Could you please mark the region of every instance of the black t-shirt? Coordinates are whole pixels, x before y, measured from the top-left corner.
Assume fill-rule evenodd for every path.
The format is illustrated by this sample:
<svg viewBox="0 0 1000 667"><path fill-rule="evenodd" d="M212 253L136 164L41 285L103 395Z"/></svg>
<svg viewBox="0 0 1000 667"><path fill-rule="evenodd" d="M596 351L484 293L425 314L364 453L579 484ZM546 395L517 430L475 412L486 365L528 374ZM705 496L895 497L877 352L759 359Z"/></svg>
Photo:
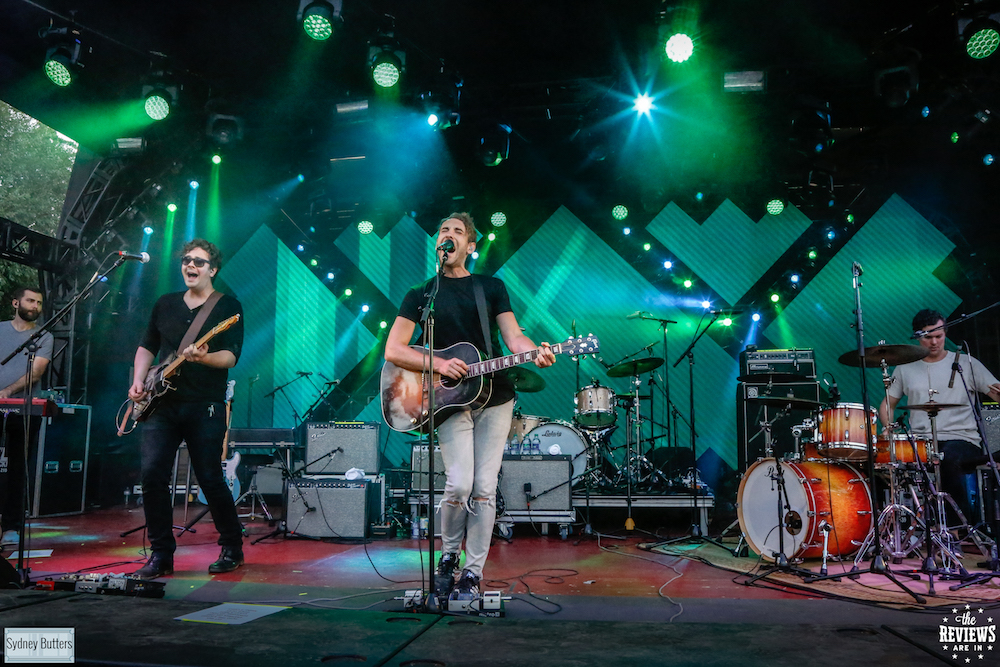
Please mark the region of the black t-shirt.
<svg viewBox="0 0 1000 667"><path fill-rule="evenodd" d="M441 277L441 284L435 304L435 349L442 349L459 342L472 343L486 357L488 353L473 287L473 280L478 280L482 285L487 308L487 319L490 329L493 357L503 356L496 319L499 314L511 311L509 297L504 283L497 278L479 275L460 278ZM433 279L413 288L405 296L399 311L399 316L419 324L426 301L426 295L433 284ZM487 406L502 404L514 398L513 385L503 371L493 375L493 392Z"/></svg>
<svg viewBox="0 0 1000 667"><path fill-rule="evenodd" d="M185 334L202 306L190 310L183 299L185 292L164 294L156 301L146 332L140 345L154 354L159 354L161 362L172 352L176 352ZM167 397L180 401L224 401L229 369L212 368L203 364L183 362L169 382L177 389L168 393ZM244 334L241 305L236 298L224 294L215 306L195 339L199 339L221 322L236 314L241 314L240 320L226 330L213 337L208 343L208 352L228 350L239 360Z"/></svg>

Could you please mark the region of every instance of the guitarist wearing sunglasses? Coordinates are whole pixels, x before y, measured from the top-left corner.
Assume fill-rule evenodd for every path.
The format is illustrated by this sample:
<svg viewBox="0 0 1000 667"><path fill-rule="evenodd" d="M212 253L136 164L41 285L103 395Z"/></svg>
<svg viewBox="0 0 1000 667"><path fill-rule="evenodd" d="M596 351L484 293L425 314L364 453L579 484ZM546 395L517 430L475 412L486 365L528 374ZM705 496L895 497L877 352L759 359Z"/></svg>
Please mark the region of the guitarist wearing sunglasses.
<svg viewBox="0 0 1000 667"><path fill-rule="evenodd" d="M149 561L133 575L150 579L172 574L176 543L172 532L173 516L169 486L175 455L181 441L186 441L191 463L219 533L220 557L208 567L212 574L233 571L243 564L242 528L221 464L223 443L227 427L225 401L229 369L238 362L243 342L242 308L237 298L214 291L213 280L221 267L221 253L215 245L203 239L195 239L184 246L179 267L187 290L162 295L154 306L148 327L135 355L133 381L128 397L135 402L146 400L148 392L147 375L157 354L163 359L173 352L184 360L170 378L171 389L165 393L145 420L141 444L143 504L151 550ZM190 343L179 349L186 340L195 340L235 315L235 321L200 347ZM207 312L196 332L193 325L203 311Z"/></svg>
<svg viewBox="0 0 1000 667"><path fill-rule="evenodd" d="M436 596L446 597L454 586L462 594L479 595L479 584L490 545L496 513L496 490L505 441L511 425L514 400L514 384L502 373L497 373L492 382L492 393L482 407L465 406L437 423L438 437L446 470L446 485L439 508L442 540L442 555L438 564L434 587ZM555 357L547 342L538 347L523 333L511 309L508 293L503 282L497 278L471 274L466 267L466 259L475 250L476 232L472 217L467 213L453 213L441 221L437 239L438 257L443 269L434 309L435 325L434 349L441 349L464 341L493 357L501 356L500 337L512 354L538 350L534 363L541 368L553 365ZM405 370L421 372L428 357L420 347L409 346L426 302L425 295L434 282L433 278L407 292L388 336L385 349L385 360ZM463 359L434 355L434 373L460 381L470 369ZM465 540L465 563L456 583L454 577L458 568L463 536ZM487 311L482 318L477 301L483 302ZM490 340L485 340L484 321L488 322ZM473 281L478 281L482 291L479 298Z"/></svg>

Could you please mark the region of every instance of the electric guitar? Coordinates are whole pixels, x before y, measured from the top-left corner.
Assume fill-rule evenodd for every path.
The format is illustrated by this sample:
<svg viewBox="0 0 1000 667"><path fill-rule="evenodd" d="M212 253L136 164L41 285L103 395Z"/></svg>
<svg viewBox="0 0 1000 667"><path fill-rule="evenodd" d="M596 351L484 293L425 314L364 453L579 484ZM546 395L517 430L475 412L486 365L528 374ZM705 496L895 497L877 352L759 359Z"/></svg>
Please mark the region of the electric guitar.
<svg viewBox="0 0 1000 667"><path fill-rule="evenodd" d="M459 381L434 372L433 376L435 399L435 419L438 424L455 412L467 406L475 409L485 404L492 394L492 383L486 375L532 361L538 356L538 349L491 359L484 359L480 351L470 343L461 342L441 350L434 350L434 358L459 358L468 365L468 374ZM382 413L385 421L392 429L400 432L413 431L425 432L429 421L428 404L429 383L426 374L403 369L386 360L382 369L380 379ZM594 336L571 338L550 348L554 353L575 356L598 353L600 341ZM419 351L425 351L421 346L410 346Z"/></svg>
<svg viewBox="0 0 1000 667"><path fill-rule="evenodd" d="M166 393L174 388L168 378L178 373L179 368L186 359L182 356L178 356L176 352L171 352L167 359L161 363L149 369L144 380L144 397L138 401L127 400L123 407L131 402L119 426L118 435L130 433L138 423L143 421L149 417L159 404ZM227 330L240 320L240 313L221 322L193 344L196 348L200 348L217 335ZM126 429L129 419L133 420L131 425Z"/></svg>

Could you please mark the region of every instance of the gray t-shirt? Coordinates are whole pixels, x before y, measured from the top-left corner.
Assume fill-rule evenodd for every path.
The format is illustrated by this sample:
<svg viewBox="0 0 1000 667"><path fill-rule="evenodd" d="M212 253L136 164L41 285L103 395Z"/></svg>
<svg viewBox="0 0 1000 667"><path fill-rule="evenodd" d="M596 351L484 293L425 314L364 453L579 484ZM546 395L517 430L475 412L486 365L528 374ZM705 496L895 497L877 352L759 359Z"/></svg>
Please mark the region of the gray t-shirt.
<svg viewBox="0 0 1000 667"><path fill-rule="evenodd" d="M6 357L34 333L34 328L23 331L17 331L14 327L12 321L2 321L0 325L0 360ZM0 390L7 387L26 374L28 351L25 349L0 368ZM50 332L46 332L40 337L36 357L51 360L53 352L53 338ZM33 395L37 396L41 389L41 381L36 381L33 387ZM11 396L15 398L24 396L23 390Z"/></svg>
<svg viewBox="0 0 1000 667"><path fill-rule="evenodd" d="M943 409L938 412L936 419L936 428L939 441L952 440L962 440L978 444L980 440L969 398L965 391L966 384L971 392L977 391L988 395L990 385L999 382L977 359L964 354L959 358L963 376L956 374L953 387L949 388L955 353L950 351L945 358L936 362L918 361L896 367L892 375L893 381L888 390L889 396L899 399L905 394L909 404L925 404L932 398L929 389L934 389L933 400L938 403L960 404L959 408ZM931 431L930 420L925 411L912 410L908 420L914 433L929 439Z"/></svg>

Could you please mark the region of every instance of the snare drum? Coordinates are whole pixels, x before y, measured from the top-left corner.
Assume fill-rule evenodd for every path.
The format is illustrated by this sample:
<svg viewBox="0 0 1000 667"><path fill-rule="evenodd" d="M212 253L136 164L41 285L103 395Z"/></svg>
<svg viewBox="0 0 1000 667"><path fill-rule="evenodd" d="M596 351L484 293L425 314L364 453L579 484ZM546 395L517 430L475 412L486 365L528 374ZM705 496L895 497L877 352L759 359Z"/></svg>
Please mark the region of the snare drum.
<svg viewBox="0 0 1000 667"><path fill-rule="evenodd" d="M578 391L574 400L576 406L575 411L575 421L583 428L602 428L614 424L617 418L616 409L616 395L610 388L596 384L585 387Z"/></svg>
<svg viewBox="0 0 1000 667"><path fill-rule="evenodd" d="M817 448L820 454L832 459L855 460L867 458L866 433L863 405L852 403L838 403L834 407L823 410L819 417L817 428ZM877 412L872 407L869 414L873 445L877 432Z"/></svg>
<svg viewBox="0 0 1000 667"><path fill-rule="evenodd" d="M587 470L590 446L586 436L571 424L563 421L553 421L539 425L525 436L532 441L537 436L539 440L539 451L541 455L551 455L556 451L560 455L568 455L572 457L572 477L574 481Z"/></svg>
<svg viewBox="0 0 1000 667"><path fill-rule="evenodd" d="M774 459L761 459L748 468L740 484L738 495L738 521L749 545L766 560L774 560L780 545L779 530L784 530L784 551L789 558L821 557L823 553L823 535L819 524L825 520L832 528L828 540L828 554L835 556L846 556L856 551L873 525L872 508L868 485L863 475L850 465L837 462L781 462L787 500L782 499L784 516L779 519L778 512L779 501Z"/></svg>
<svg viewBox="0 0 1000 667"><path fill-rule="evenodd" d="M511 427L507 438L507 442L511 442L512 438L516 436L519 444L523 439L526 434L540 425L548 421L548 418L536 416L522 415L519 413L515 413L512 419Z"/></svg>
<svg viewBox="0 0 1000 667"><path fill-rule="evenodd" d="M927 463L927 442L920 438L915 439L916 449L916 457L913 446L904 434L893 434L891 443L887 438L879 439L876 444L876 465L889 465L893 463L914 463L918 460L923 463ZM893 453L896 460L893 460Z"/></svg>

